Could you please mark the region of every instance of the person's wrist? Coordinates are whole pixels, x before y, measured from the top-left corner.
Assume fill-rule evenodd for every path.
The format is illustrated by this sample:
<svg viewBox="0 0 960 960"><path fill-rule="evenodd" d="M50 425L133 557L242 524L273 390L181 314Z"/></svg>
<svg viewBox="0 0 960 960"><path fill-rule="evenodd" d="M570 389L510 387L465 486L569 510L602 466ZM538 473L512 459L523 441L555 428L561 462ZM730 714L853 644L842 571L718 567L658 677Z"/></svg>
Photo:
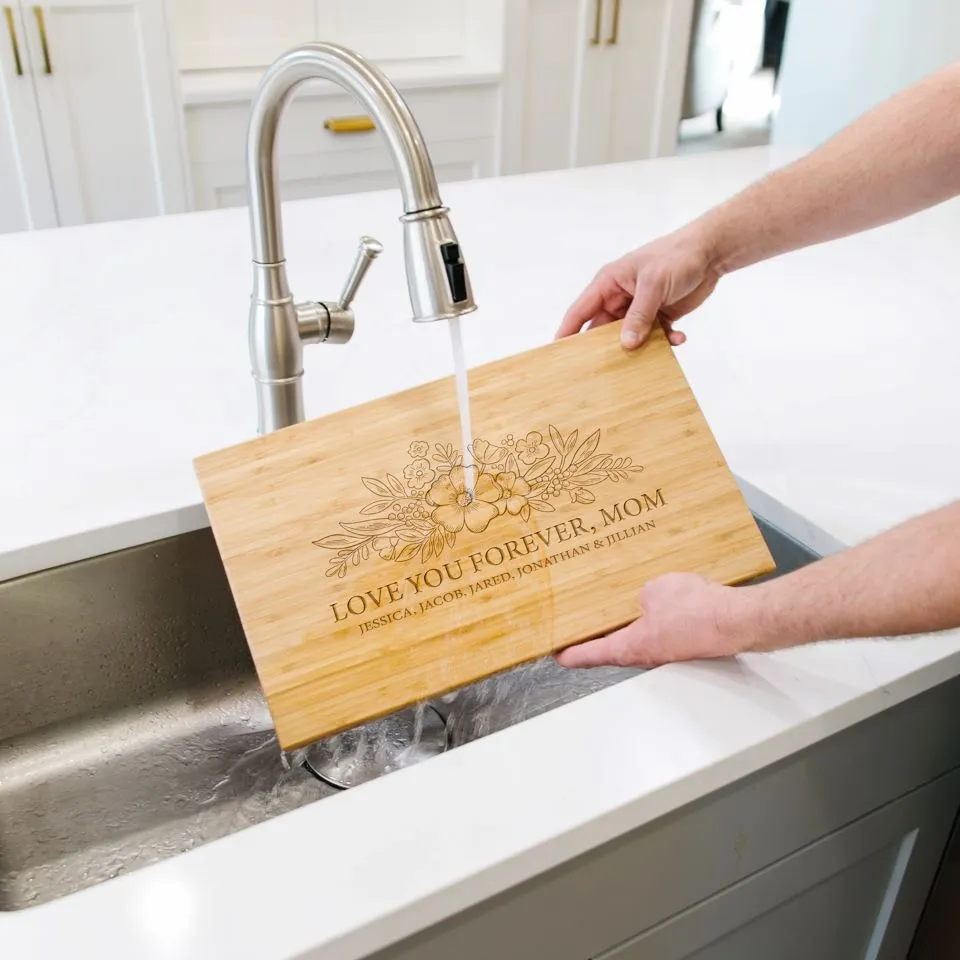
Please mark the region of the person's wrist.
<svg viewBox="0 0 960 960"><path fill-rule="evenodd" d="M775 640L768 635L769 618L764 608L763 591L757 586L730 587L727 596L727 601L718 620L718 626L725 646L735 653L752 652L760 652L776 648Z"/></svg>
<svg viewBox="0 0 960 960"><path fill-rule="evenodd" d="M692 246L703 263L705 272L715 274L718 279L733 269L730 264L731 252L727 248L727 233L725 226L723 208L714 208L684 228L690 233L685 241Z"/></svg>

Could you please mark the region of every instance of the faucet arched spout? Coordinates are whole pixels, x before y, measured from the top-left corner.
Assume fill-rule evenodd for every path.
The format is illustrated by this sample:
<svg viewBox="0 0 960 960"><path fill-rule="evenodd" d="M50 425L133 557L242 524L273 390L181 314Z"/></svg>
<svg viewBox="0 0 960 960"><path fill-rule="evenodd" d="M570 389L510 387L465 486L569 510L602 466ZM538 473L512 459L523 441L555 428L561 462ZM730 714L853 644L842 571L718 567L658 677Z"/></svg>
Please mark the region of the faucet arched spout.
<svg viewBox="0 0 960 960"><path fill-rule="evenodd" d="M370 262L380 251L380 243L365 237L340 301L294 301L286 275L276 159L276 136L283 110L297 84L310 79L328 79L349 92L364 106L389 145L403 201L402 229L407 282L413 321L424 322L458 318L476 309L469 277L456 234L440 198L434 169L420 130L398 91L379 69L354 52L334 44L310 43L283 54L265 73L254 96L248 128L246 156L253 267L253 283L248 328L251 369L257 393L258 430L261 434L300 422L304 418L302 350L305 343L347 343L354 329L353 298Z"/></svg>
<svg viewBox="0 0 960 960"><path fill-rule="evenodd" d="M352 94L373 118L376 127L385 137L393 159L406 214L414 214L442 207L434 170L422 135L409 109L395 88L381 70L353 51L332 43L308 43L279 58L263 75L253 102L248 128L246 159L254 262L275 265L283 260L281 217L275 153L276 134L284 107L296 86L309 79L328 79Z"/></svg>

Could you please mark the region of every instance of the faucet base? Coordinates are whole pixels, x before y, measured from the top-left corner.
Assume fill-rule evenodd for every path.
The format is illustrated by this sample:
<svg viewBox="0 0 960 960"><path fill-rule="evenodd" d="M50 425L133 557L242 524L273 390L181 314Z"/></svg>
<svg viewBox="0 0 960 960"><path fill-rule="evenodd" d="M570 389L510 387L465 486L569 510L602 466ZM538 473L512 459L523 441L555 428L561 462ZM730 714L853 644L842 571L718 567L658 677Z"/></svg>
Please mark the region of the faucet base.
<svg viewBox="0 0 960 960"><path fill-rule="evenodd" d="M263 435L303 421L304 412L301 375L281 380L262 380L255 378L258 415L257 433Z"/></svg>

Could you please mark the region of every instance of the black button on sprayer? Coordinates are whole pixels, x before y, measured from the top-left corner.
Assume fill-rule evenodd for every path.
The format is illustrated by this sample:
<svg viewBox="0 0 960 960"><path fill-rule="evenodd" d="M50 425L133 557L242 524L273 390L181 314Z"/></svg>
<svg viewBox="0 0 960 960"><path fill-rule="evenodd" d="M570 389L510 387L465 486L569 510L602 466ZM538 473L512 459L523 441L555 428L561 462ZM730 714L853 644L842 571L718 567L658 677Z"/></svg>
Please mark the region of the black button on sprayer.
<svg viewBox="0 0 960 960"><path fill-rule="evenodd" d="M449 242L441 244L441 254L444 264L453 303L458 303L467 300L465 265L461 257L459 245L455 242Z"/></svg>

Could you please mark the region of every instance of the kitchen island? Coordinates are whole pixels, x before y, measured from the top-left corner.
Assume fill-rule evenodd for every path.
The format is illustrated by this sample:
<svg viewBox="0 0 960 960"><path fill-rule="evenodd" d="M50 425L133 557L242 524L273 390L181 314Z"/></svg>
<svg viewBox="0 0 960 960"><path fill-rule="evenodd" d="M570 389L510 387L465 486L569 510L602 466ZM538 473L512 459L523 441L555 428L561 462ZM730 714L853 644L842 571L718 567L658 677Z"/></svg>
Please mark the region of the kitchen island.
<svg viewBox="0 0 960 960"><path fill-rule="evenodd" d="M803 810L837 806L828 780L862 731L890 748L877 767L857 771L855 828L870 831L862 810L885 815L905 839L892 852L891 878L920 845L893 781L919 788L935 767L949 814L958 757L945 727L929 748L894 736L940 720L960 670L960 632L930 637L836 644L726 662L675 665L652 671L424 763L58 900L0 915L0 951L6 956L332 958L363 958L417 934L426 939L387 956L431 957L470 932L479 950L485 923L517 924L509 903L532 903L565 870L582 871L632 842L653 881L684 857L683 830L668 843L670 822L708 800L736 880L768 868L759 838L766 806L787 795ZM191 458L254 435L255 407L245 338L250 272L246 212L228 210L1 237L4 359L0 392L5 469L0 474L0 581L200 528L206 524ZM728 278L686 326L691 341L676 353L732 470L743 479L754 509L817 552L829 552L954 498L960 488L960 338L953 273L960 233L960 205L952 203L884 229L784 257ZM534 347L551 337L563 311L602 262L693 217L787 158L758 149L444 186L480 308L463 326L471 366ZM377 236L386 246L356 300L357 332L349 345L310 347L305 354L305 405L311 418L451 373L447 330L409 321L395 191L289 203L283 208L291 285L299 298L328 299L339 289L361 232ZM606 925L610 933L571 955L588 960L639 933L591 902L587 886L577 926ZM554 956L537 940L538 908L528 907L529 928L510 935L521 956ZM792 853L825 838L825 821L799 826ZM724 818L715 804L756 782L756 808L733 802Z"/></svg>

